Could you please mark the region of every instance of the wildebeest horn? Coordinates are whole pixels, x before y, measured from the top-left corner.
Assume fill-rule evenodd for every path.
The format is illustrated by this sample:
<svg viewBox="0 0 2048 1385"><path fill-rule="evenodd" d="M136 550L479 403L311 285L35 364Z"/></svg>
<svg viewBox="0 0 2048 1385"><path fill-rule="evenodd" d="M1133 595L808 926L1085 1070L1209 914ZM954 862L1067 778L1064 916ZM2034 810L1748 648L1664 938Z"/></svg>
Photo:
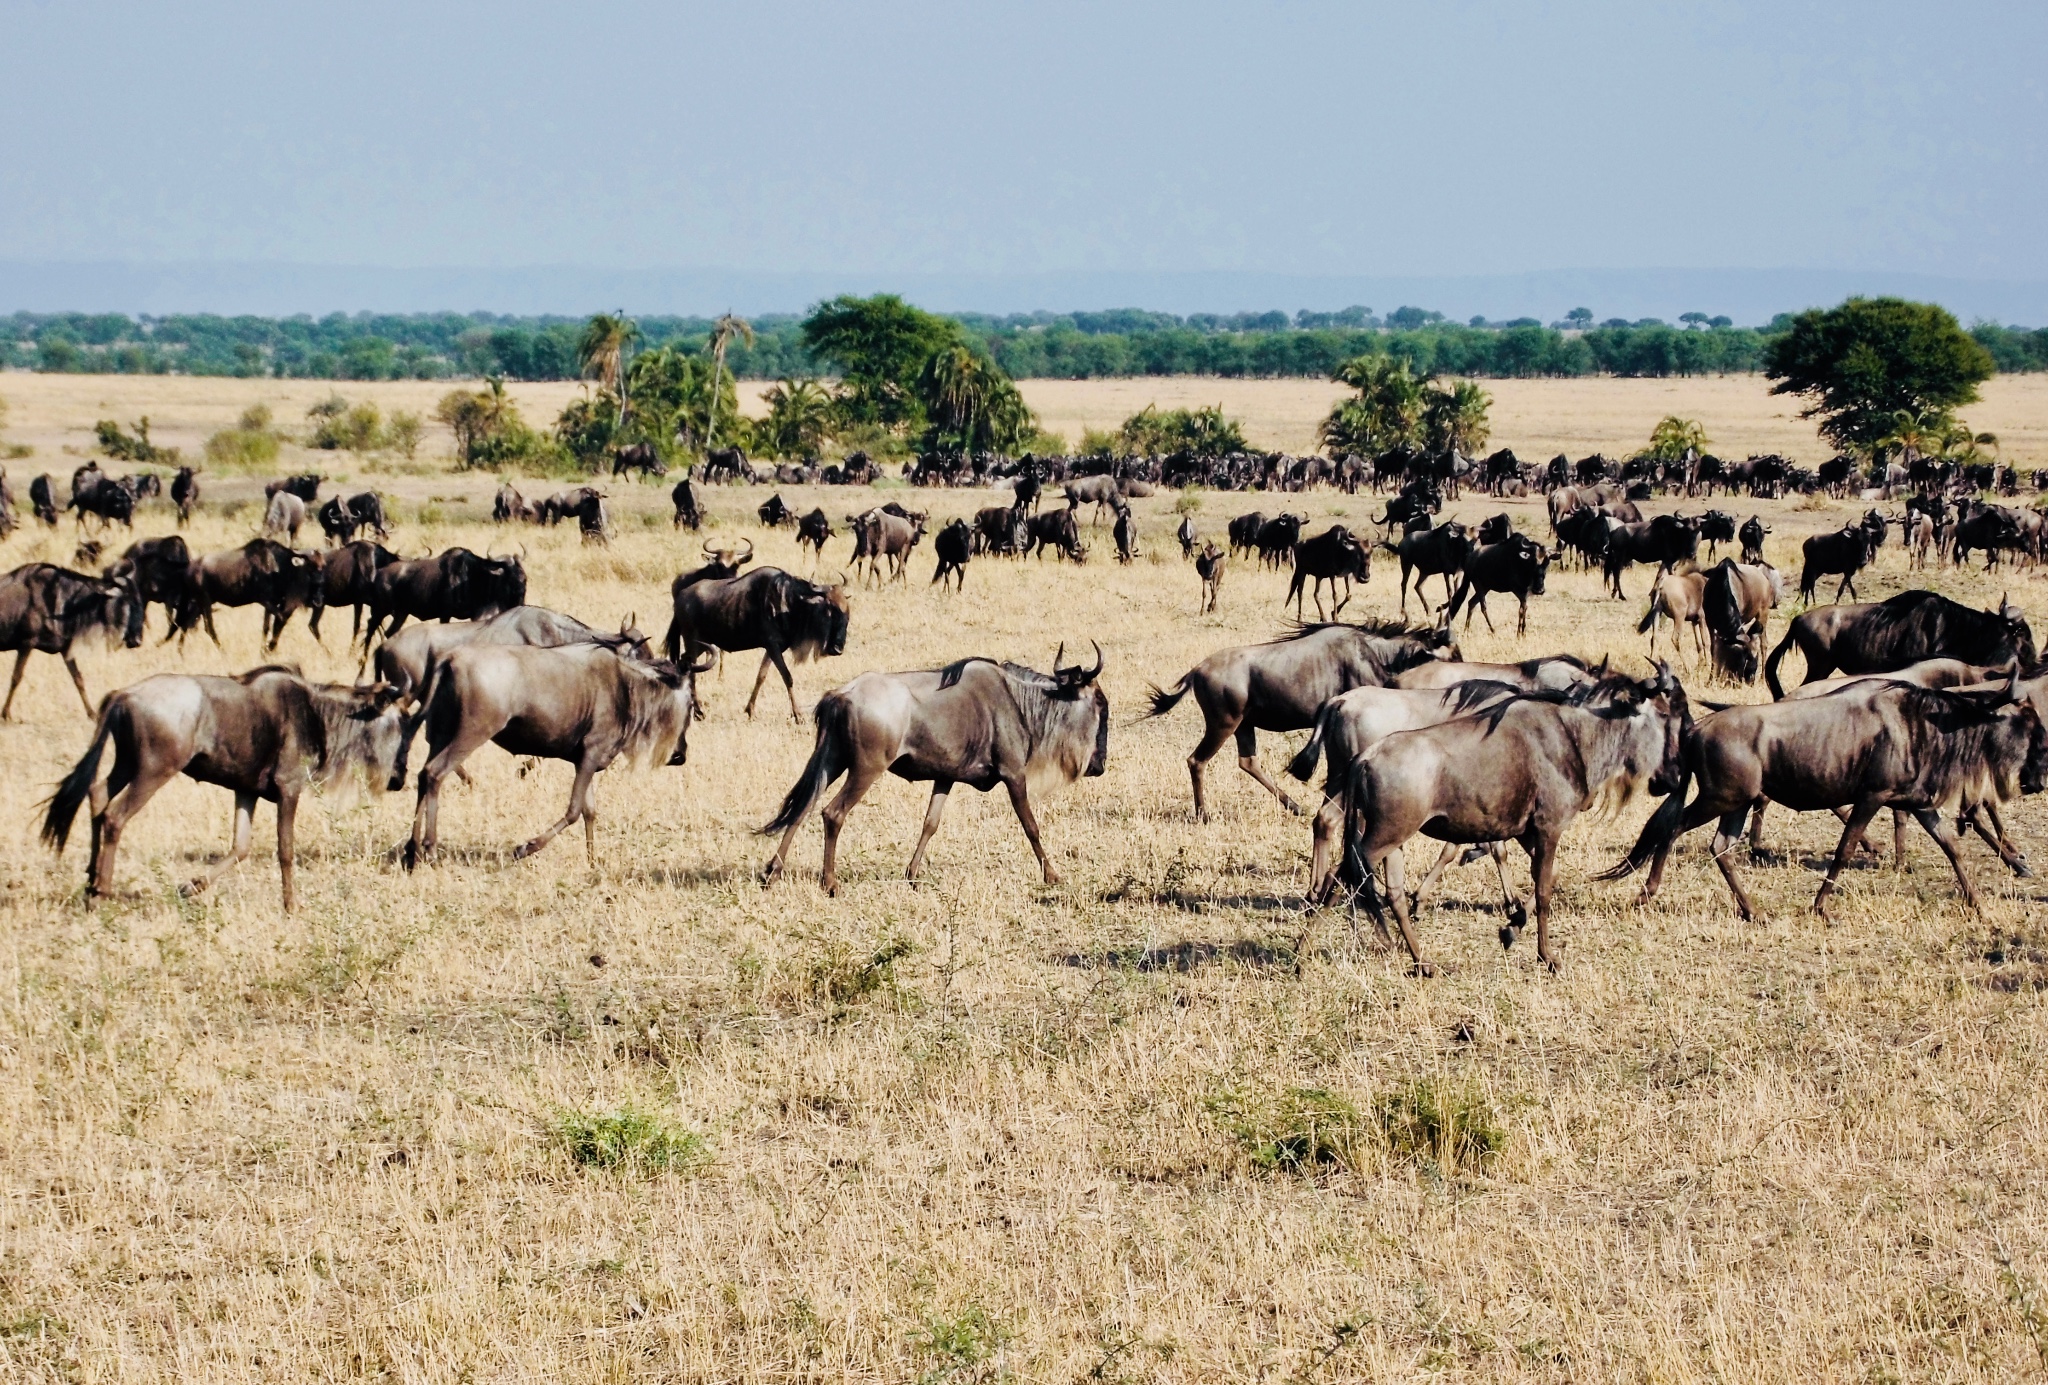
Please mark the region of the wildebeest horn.
<svg viewBox="0 0 2048 1385"><path fill-rule="evenodd" d="M1097 658L1096 665L1087 673L1085 681L1092 681L1099 676L1104 666L1104 658L1098 642L1091 639L1091 643L1094 647Z"/></svg>
<svg viewBox="0 0 2048 1385"><path fill-rule="evenodd" d="M707 539L702 542L703 553L708 557L718 557L720 550L715 548L712 540Z"/></svg>
<svg viewBox="0 0 2048 1385"><path fill-rule="evenodd" d="M684 666L684 672L693 675L708 671L717 663L721 652L717 647L707 646L698 660Z"/></svg>
<svg viewBox="0 0 2048 1385"><path fill-rule="evenodd" d="M745 538L746 550L744 554L736 554L737 561L744 562L750 560L754 553L754 544L751 538Z"/></svg>
<svg viewBox="0 0 2048 1385"><path fill-rule="evenodd" d="M1054 672L1056 677L1062 670L1061 660L1063 656L1064 648L1063 640L1057 648L1053 665Z"/></svg>

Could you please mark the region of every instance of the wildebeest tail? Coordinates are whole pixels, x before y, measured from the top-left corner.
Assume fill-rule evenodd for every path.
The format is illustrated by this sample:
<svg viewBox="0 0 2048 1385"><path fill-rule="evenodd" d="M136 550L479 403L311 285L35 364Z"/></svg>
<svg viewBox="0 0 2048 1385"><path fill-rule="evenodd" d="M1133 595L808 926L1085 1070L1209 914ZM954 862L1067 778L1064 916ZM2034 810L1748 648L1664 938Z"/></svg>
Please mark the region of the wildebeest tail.
<svg viewBox="0 0 2048 1385"><path fill-rule="evenodd" d="M40 835L43 843L60 853L63 849L77 812L88 796L97 774L106 743L115 730L127 720L127 701L117 695L110 695L102 703L93 739L79 761L60 783L47 803L47 810Z"/></svg>
<svg viewBox="0 0 2048 1385"><path fill-rule="evenodd" d="M1184 675L1181 680L1170 689L1162 689L1156 686L1150 687L1150 709L1146 714L1147 718L1162 716L1173 710L1188 691L1192 674Z"/></svg>
<svg viewBox="0 0 2048 1385"><path fill-rule="evenodd" d="M1784 656L1794 643L1794 637L1797 625L1796 621L1789 626L1785 635L1767 658L1764 669L1766 681L1775 700L1782 700L1786 694L1779 677L1779 666Z"/></svg>
<svg viewBox="0 0 2048 1385"><path fill-rule="evenodd" d="M776 816L758 830L760 835L771 835L785 831L804 817L830 784L848 769L846 753L851 734L847 703L839 696L829 693L818 703L815 714L816 738L813 753L797 781L786 795Z"/></svg>
<svg viewBox="0 0 2048 1385"><path fill-rule="evenodd" d="M1663 801L1645 825L1636 842L1625 857L1613 866L1594 875L1594 880L1609 881L1621 879L1639 870L1669 846L1676 837L1685 811L1687 792L1692 777L1689 766L1677 786Z"/></svg>
<svg viewBox="0 0 2048 1385"><path fill-rule="evenodd" d="M1331 718L1335 715L1332 700L1325 703L1318 713L1310 740L1289 762L1286 768L1287 773L1301 782L1309 782L1322 753L1323 745Z"/></svg>

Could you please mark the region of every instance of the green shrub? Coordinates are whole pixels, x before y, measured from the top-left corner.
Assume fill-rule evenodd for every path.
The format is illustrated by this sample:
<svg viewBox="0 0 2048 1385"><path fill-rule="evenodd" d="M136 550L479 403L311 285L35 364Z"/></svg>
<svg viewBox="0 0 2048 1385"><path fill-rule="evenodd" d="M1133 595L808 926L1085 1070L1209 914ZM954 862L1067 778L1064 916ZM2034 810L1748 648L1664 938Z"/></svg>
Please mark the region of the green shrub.
<svg viewBox="0 0 2048 1385"><path fill-rule="evenodd" d="M555 1140L578 1166L628 1173L689 1172L709 1161L709 1149L701 1136L676 1126L656 1114L645 1112L629 1104L608 1112L591 1114L566 1109L558 1114L552 1132Z"/></svg>
<svg viewBox="0 0 2048 1385"><path fill-rule="evenodd" d="M914 1345L934 1363L918 1378L926 1385L957 1378L975 1379L984 1376L981 1368L1007 1341L1008 1334L979 1304L971 1304L951 1318L931 1317L913 1340Z"/></svg>
<svg viewBox="0 0 2048 1385"><path fill-rule="evenodd" d="M1321 1088L1290 1087L1271 1097L1231 1090L1209 1100L1208 1107L1221 1126L1245 1148L1254 1166L1265 1171L1311 1172L1324 1167L1357 1168L1368 1123L1349 1100Z"/></svg>
<svg viewBox="0 0 2048 1385"><path fill-rule="evenodd" d="M1440 1170L1480 1172L1503 1150L1507 1139L1482 1091L1470 1084L1451 1088L1425 1078L1376 1100L1373 1108L1391 1154L1397 1158L1434 1163Z"/></svg>
<svg viewBox="0 0 2048 1385"><path fill-rule="evenodd" d="M257 471L268 469L278 456L279 442L277 435L266 427L260 428L237 427L216 432L207 439L204 449L209 466L218 472ZM244 424L257 409L267 416L268 410L258 406L243 415Z"/></svg>

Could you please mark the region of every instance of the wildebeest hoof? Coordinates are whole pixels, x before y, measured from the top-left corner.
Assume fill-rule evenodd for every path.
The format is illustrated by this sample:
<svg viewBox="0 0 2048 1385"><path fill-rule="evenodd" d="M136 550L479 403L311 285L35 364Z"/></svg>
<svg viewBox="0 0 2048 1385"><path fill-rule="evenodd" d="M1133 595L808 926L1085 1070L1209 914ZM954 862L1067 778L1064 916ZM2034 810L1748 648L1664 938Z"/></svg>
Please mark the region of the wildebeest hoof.
<svg viewBox="0 0 2048 1385"><path fill-rule="evenodd" d="M1551 975L1557 975L1560 970L1560 963L1555 959L1550 959L1544 963L1547 973Z"/></svg>
<svg viewBox="0 0 2048 1385"><path fill-rule="evenodd" d="M190 898L208 889L209 881L204 878L195 878L185 882L178 887L178 892L181 898Z"/></svg>
<svg viewBox="0 0 2048 1385"><path fill-rule="evenodd" d="M1298 817L1305 815L1305 810L1297 803L1291 799L1283 796L1281 800L1282 806L1291 814Z"/></svg>
<svg viewBox="0 0 2048 1385"><path fill-rule="evenodd" d="M1438 968L1432 963L1417 961L1411 969L1410 975L1420 979L1434 979L1438 974Z"/></svg>
<svg viewBox="0 0 2048 1385"><path fill-rule="evenodd" d="M513 860L523 859L534 854L544 846L546 842L536 839L522 844L514 849Z"/></svg>

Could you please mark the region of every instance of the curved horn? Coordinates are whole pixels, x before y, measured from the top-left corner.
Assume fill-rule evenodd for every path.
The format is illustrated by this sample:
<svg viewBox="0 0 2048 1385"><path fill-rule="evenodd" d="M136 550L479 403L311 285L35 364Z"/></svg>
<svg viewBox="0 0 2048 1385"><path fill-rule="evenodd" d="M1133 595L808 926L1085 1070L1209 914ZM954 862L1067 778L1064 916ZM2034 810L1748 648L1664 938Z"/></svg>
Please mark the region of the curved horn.
<svg viewBox="0 0 2048 1385"><path fill-rule="evenodd" d="M1091 639L1091 643L1094 647L1097 658L1095 666L1087 673L1087 681L1092 681L1099 676L1104 667L1104 657L1098 642Z"/></svg>
<svg viewBox="0 0 2048 1385"><path fill-rule="evenodd" d="M705 556L710 557L717 557L719 549L714 548L712 539L705 539L702 544L702 549Z"/></svg>
<svg viewBox="0 0 2048 1385"><path fill-rule="evenodd" d="M1062 641L1057 648L1053 665L1054 675L1058 676L1062 668L1061 660L1063 656L1064 648L1064 644Z"/></svg>
<svg viewBox="0 0 2048 1385"><path fill-rule="evenodd" d="M746 552L742 554L736 554L736 561L743 562L749 561L753 557L755 549L753 541L749 537L742 540L746 543Z"/></svg>

